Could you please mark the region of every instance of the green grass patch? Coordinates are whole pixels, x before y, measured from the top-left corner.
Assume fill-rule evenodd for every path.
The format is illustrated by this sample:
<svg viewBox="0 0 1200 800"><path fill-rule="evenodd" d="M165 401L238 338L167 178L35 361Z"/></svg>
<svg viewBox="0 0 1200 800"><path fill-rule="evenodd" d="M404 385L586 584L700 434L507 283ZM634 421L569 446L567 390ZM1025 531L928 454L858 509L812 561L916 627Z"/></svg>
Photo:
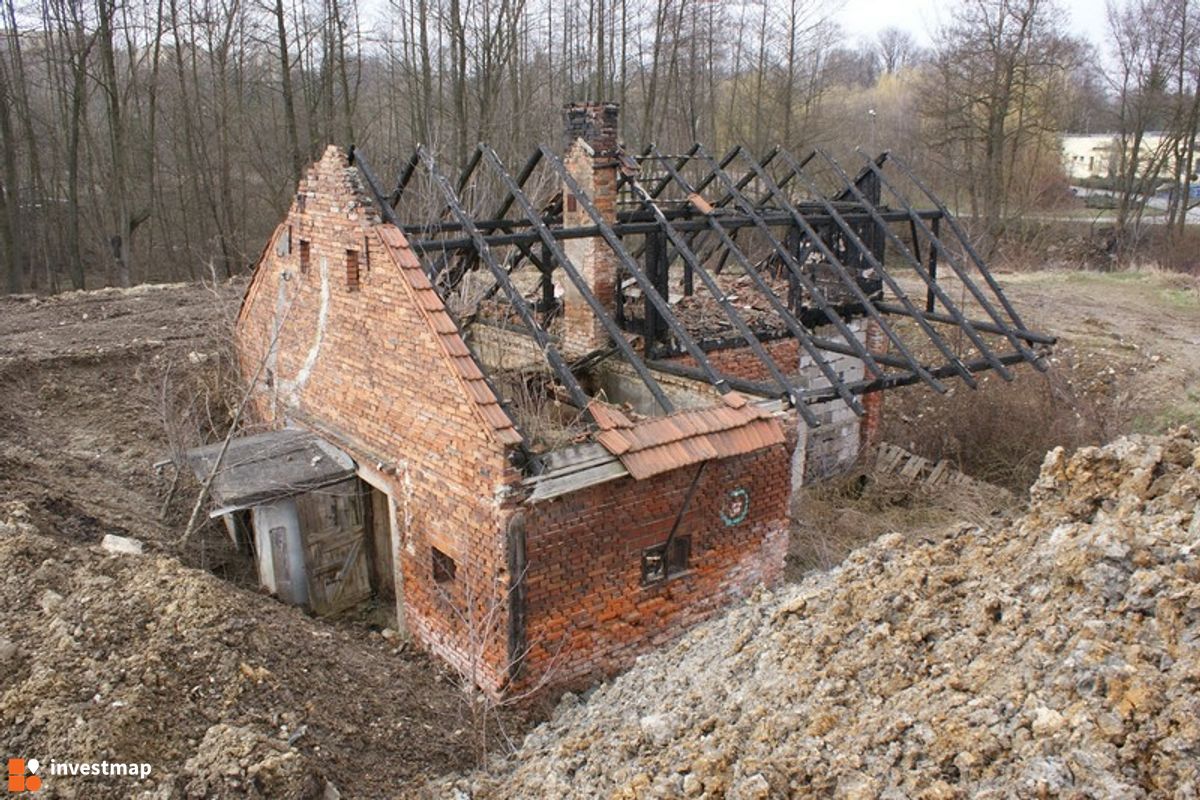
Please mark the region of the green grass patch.
<svg viewBox="0 0 1200 800"><path fill-rule="evenodd" d="M1135 416L1132 424L1133 430L1138 433L1159 434L1182 425L1187 425L1194 428L1200 429L1200 393L1189 391L1184 399L1177 403L1167 406L1152 414Z"/></svg>

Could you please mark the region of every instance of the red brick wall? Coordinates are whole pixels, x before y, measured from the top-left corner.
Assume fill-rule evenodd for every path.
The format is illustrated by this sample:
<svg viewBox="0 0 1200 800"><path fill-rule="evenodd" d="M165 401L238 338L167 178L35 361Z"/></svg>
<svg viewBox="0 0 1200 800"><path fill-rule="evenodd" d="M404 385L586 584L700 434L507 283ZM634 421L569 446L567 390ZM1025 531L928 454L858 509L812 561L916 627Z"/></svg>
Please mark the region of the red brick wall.
<svg viewBox="0 0 1200 800"><path fill-rule="evenodd" d="M774 385L774 380L763 363L747 345L712 351L706 354L715 369L729 376ZM764 342L763 347L785 375L794 375L799 371L800 349L798 341L790 338ZM683 355L670 360L681 365L697 366L691 355Z"/></svg>
<svg viewBox="0 0 1200 800"><path fill-rule="evenodd" d="M315 429L347 450L390 493L398 528L397 591L406 621L415 638L493 694L504 685L508 666L508 568L506 533L518 513L523 513L527 565L524 639L529 648L522 685L530 687L546 676L552 685L568 685L627 667L635 656L675 636L763 583L781 578L787 538L789 448L780 446L708 465L679 533L691 536L691 569L659 586L641 586L641 550L665 540L698 467L688 467L641 481L625 478L521 509L520 478L448 363L406 281L371 227L378 222L341 153L332 149L310 171L291 210L266 252L244 302L237 333L243 371L249 379L266 360L253 400L259 423L276 427L288 421ZM748 490L751 508L745 521L727 527L719 513L734 487ZM457 560L456 580L438 585L432 578L432 546ZM346 250L356 251L358 285L347 279ZM300 241L309 241L309 267L301 271ZM281 319L281 332L272 351L272 332ZM290 252L280 254L277 247L290 236Z"/></svg>
<svg viewBox="0 0 1200 800"><path fill-rule="evenodd" d="M520 478L506 463L505 450L482 420L414 302L409 285L367 225L376 221L372 207L360 194L342 153L331 148L301 184L304 210L296 202L275 237L292 236L291 254L279 256L274 241L260 264L242 311L237 333L244 374L253 376L267 350L276 319L285 318L276 347L254 397L259 421L273 427L290 420L315 429L345 448L362 465L383 462L399 528L400 548L396 561L404 618L415 637L485 687L500 686L507 662L507 571L503 531L513 508L505 487ZM457 561L457 578L446 585L432 581L432 546L449 554ZM358 285L353 288L346 275L346 250L357 251ZM310 241L310 265L302 275L299 241ZM322 263L329 279L322 330Z"/></svg>
<svg viewBox="0 0 1200 800"><path fill-rule="evenodd" d="M593 157L582 144L572 143L564 159L564 165L602 217L611 225L616 222L616 170L609 155ZM565 252L594 296L612 314L615 310L616 256L606 242L599 237L569 239L562 243ZM571 355L581 355L603 346L608 340L608 334L575 285L565 274L559 274L564 287L564 323L563 346ZM595 224L592 218L564 183L564 204L563 220L565 226L587 226Z"/></svg>
<svg viewBox="0 0 1200 800"><path fill-rule="evenodd" d="M638 655L673 638L764 583L770 585L781 579L786 548L790 466L787 447L778 446L707 465L677 535L691 535L690 570L659 585L641 585L641 550L666 540L699 465L691 466L639 481L628 478L595 486L529 507L526 529L527 657L521 682L528 686L544 678L555 686L568 686L623 669ZM731 490L743 487L751 497L748 516L738 524L726 525L720 514Z"/></svg>

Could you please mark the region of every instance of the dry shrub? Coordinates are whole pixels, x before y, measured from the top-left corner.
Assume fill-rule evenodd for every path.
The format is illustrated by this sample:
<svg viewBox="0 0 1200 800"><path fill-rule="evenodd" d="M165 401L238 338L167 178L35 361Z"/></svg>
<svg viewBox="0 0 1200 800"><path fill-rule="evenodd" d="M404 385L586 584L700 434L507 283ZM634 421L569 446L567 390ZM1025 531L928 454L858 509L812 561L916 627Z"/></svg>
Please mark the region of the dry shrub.
<svg viewBox="0 0 1200 800"><path fill-rule="evenodd" d="M1110 221L1100 217L1076 221L1024 219L1010 223L989 259L989 267L995 271L1014 271L1019 272L1049 268L1060 269L1091 269L1107 271L1115 268L1115 242Z"/></svg>
<svg viewBox="0 0 1200 800"><path fill-rule="evenodd" d="M163 364L159 378L158 412L166 433L172 458L177 465L183 465L183 454L187 449L223 439L228 431L236 409L245 391L245 383L236 364L230 322L219 320L207 326L203 346L186 352L176 352Z"/></svg>
<svg viewBox="0 0 1200 800"><path fill-rule="evenodd" d="M911 536L930 535L952 523L983 524L1013 507L1017 496L1004 492L991 491L986 485L929 485L896 475L873 473L865 468L849 475L802 488L793 498L792 525L786 576L793 581L812 569L828 569L839 563L854 549L886 533L903 532Z"/></svg>
<svg viewBox="0 0 1200 800"><path fill-rule="evenodd" d="M1046 451L1061 445L1069 449L1103 443L1131 429L1131 411L1123 406L1124 394L1114 384L1074 382L1068 370L1053 369L1045 373L1020 370L1010 384L991 372L980 376L978 391L956 384L942 397L924 389L889 395L883 425L883 438L933 460L946 459L970 476L1022 493L1036 477Z"/></svg>
<svg viewBox="0 0 1200 800"><path fill-rule="evenodd" d="M580 440L587 430L582 414L578 409L558 399L559 392L552 376L541 369L495 370L494 377L497 387L505 398L519 428L539 450L550 451L567 446Z"/></svg>
<svg viewBox="0 0 1200 800"><path fill-rule="evenodd" d="M1168 271L1185 273L1194 276L1200 277L1200 232L1195 225L1187 225L1183 230L1171 229L1161 225L1149 227L1142 249L1133 255L1137 258L1149 261Z"/></svg>
<svg viewBox="0 0 1200 800"><path fill-rule="evenodd" d="M1192 224L1182 230L1152 221L1131 228L1122 243L1118 239L1113 218L1097 212L1092 218L1085 216L1077 220L1027 218L1010 223L988 258L990 267L997 271L1026 271L1050 268L1110 271L1148 265L1167 271L1200 276L1200 229Z"/></svg>
<svg viewBox="0 0 1200 800"><path fill-rule="evenodd" d="M161 519L182 531L200 487L185 459L187 449L222 440L229 431L246 388L236 360L232 337L233 319L227 314L206 322L202 344L186 351L174 351L162 362L157 381L156 410L164 430L172 463L163 479L168 483L160 513ZM205 533L182 546L178 554L185 564L210 571L235 582L253 585L253 564L243 558L228 537L224 525L209 521Z"/></svg>

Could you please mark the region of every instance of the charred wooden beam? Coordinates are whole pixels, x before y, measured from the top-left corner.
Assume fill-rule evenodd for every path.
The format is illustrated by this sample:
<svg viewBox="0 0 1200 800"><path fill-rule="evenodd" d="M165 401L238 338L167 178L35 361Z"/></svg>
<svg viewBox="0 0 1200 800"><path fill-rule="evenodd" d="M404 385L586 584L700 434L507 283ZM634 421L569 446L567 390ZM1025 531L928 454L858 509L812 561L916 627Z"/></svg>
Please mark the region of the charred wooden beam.
<svg viewBox="0 0 1200 800"><path fill-rule="evenodd" d="M492 170L498 175L526 216L534 225L544 245L578 290L613 342L617 346L646 386L660 407L667 413L673 410L673 405L627 341L622 332L601 302L595 295L545 225L540 220L539 213L522 189L507 172L495 151L489 146L480 144L480 149ZM546 337L545 331L534 323L542 338ZM579 187L572 186L573 191Z"/></svg>

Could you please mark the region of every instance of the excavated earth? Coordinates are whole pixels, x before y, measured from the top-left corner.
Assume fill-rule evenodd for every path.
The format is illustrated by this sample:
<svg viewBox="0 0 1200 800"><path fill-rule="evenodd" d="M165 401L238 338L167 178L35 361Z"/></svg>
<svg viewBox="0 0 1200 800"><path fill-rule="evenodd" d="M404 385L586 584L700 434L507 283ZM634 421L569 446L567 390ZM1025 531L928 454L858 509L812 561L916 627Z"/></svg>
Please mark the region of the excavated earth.
<svg viewBox="0 0 1200 800"><path fill-rule="evenodd" d="M153 767L148 779L48 776L39 797L175 797L352 798L409 796L431 777L472 767L485 746L457 677L369 619L312 619L301 611L210 573L230 574L233 555L220 528L202 531L186 549L176 545L195 496L195 487L181 482L171 499L172 470L153 467L172 451L165 418L171 396L196 393L195 410L208 428L220 422L217 372L231 314L237 310L238 286L206 288L181 285L0 298L0 756L83 762L146 762ZM142 541L145 555L111 555L100 546L108 533ZM505 712L506 731L518 730L524 718Z"/></svg>
<svg viewBox="0 0 1200 800"><path fill-rule="evenodd" d="M403 797L428 777L471 766L477 742L454 678L397 639L345 624L328 624L164 555L112 555L95 546L71 545L34 529L28 506L11 500L0 506L0 747L7 754L48 761L147 763L153 768L147 781L107 777L47 777L49 797L264 797Z"/></svg>
<svg viewBox="0 0 1200 800"><path fill-rule="evenodd" d="M582 699L566 696L551 719L529 734L517 756L487 772L431 787L433 796L594 798L771 797L910 798L1195 798L1200 796L1200 439L1183 427L1164 437L1133 437L1068 455L1060 449L1048 453L1023 518L991 527L957 526L915 541L891 534L852 554L841 567L773 594L766 592L724 618L694 630L668 649L643 657L635 668Z"/></svg>

